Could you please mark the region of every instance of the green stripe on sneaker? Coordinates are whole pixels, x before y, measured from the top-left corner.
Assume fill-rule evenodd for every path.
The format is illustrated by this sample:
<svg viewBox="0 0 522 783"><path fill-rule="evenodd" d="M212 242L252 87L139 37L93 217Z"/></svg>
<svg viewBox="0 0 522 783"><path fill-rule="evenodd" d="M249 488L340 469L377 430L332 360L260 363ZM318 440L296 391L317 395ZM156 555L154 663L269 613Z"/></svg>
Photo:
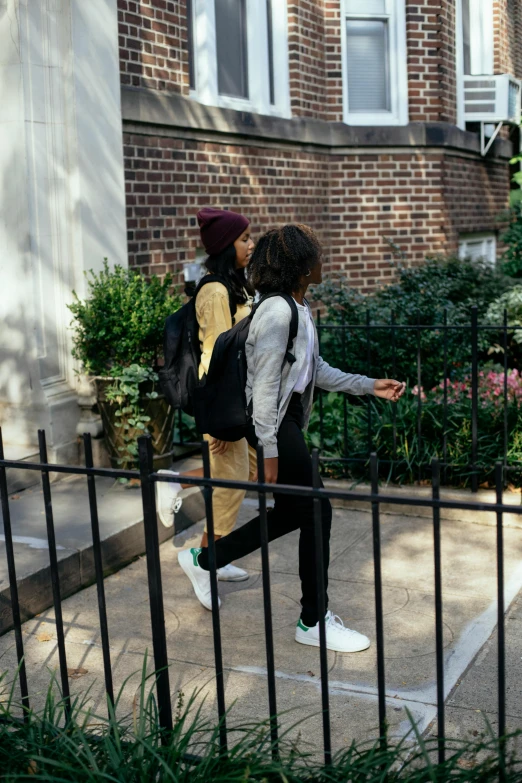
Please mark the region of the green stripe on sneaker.
<svg viewBox="0 0 522 783"><path fill-rule="evenodd" d="M305 626L300 618L297 625L298 629L299 628L306 632L310 630L306 625Z"/></svg>
<svg viewBox="0 0 522 783"><path fill-rule="evenodd" d="M191 548L190 551L192 555L193 559L193 563L195 567L199 567L199 564L198 557L202 550L201 546L198 548Z"/></svg>

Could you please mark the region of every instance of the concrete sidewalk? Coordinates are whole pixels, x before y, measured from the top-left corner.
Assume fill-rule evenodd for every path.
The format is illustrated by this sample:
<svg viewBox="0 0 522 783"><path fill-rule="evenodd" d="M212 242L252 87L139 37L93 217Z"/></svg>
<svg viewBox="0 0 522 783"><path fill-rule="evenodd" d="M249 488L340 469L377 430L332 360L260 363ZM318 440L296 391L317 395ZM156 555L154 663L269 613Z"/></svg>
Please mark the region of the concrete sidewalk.
<svg viewBox="0 0 522 783"><path fill-rule="evenodd" d="M52 606L52 595L43 493L40 485L10 495L10 509L20 606L23 620ZM69 476L51 484L53 512L62 596L68 596L93 583L95 579L90 513L86 478L81 476ZM145 551L142 499L139 487L122 484L112 479L97 477L96 482L97 503L104 569L107 574L123 567ZM204 503L199 489L194 487L186 492L182 510L176 516L175 526L166 527L158 521L159 541L164 541L204 517ZM0 508L0 634L12 626L9 584L2 513ZM176 470L189 470L199 465L199 461L186 458L177 463Z"/></svg>
<svg viewBox="0 0 522 783"><path fill-rule="evenodd" d="M481 709L496 727L496 656L495 641L496 605L495 529L476 513L471 520L447 520L442 523L443 587L448 737L485 729ZM435 677L433 541L431 519L410 515L386 513L382 517L382 567L384 590L387 715L392 736L402 736L408 729L407 708L423 730L429 730L436 714ZM300 609L296 533L270 545L275 656L277 673L278 709L285 727L300 723L290 734L317 751L321 745L319 650L295 644L293 636ZM203 714L214 720L216 713L213 642L211 616L195 599L190 584L176 563L178 549L199 543L201 524L162 544L161 553L172 703L181 689L186 698L198 688L197 704L203 703ZM258 552L240 562L252 575L246 583L220 585L226 700L231 709L230 724L262 720L268 715L262 589ZM330 574L330 607L351 626L375 639L375 624L371 516L369 509L335 509ZM152 652L146 564L142 558L105 580L115 687L131 675L121 695L120 714L130 713L139 682L144 651ZM355 655L328 654L333 748L347 747L351 740L377 737L376 647L374 643L369 650ZM97 713L104 714L103 673L95 587L90 587L63 601L69 669L87 671L72 675L71 686L73 693L89 691L88 702ZM522 625L522 542L519 528L505 527L506 606L511 605L506 619L508 729L522 728L522 699L520 692ZM24 624L24 637L30 687L36 703L41 699L49 678L47 670L58 667L53 610L48 611ZM10 632L0 638L1 669L15 672L14 635ZM247 498L241 510L241 523L256 514L257 501Z"/></svg>

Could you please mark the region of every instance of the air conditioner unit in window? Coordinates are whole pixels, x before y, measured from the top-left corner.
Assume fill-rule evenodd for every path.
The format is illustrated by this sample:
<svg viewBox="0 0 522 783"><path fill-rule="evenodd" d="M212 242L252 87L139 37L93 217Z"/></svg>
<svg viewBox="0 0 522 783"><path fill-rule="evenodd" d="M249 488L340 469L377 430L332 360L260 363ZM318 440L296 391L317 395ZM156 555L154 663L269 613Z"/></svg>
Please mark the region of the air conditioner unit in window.
<svg viewBox="0 0 522 783"><path fill-rule="evenodd" d="M508 74L500 75L476 75L463 77L464 89L464 122L505 123L519 125L521 112L521 82Z"/></svg>

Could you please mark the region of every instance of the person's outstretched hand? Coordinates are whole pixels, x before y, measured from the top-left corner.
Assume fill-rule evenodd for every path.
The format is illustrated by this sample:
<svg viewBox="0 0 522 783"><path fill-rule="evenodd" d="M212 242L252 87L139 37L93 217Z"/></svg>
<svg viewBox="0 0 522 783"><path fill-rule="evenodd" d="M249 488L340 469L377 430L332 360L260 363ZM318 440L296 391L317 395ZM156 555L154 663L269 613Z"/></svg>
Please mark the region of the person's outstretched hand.
<svg viewBox="0 0 522 783"><path fill-rule="evenodd" d="M395 402L403 395L406 387L406 383L391 379L379 379L375 381L374 388L374 392L375 396Z"/></svg>

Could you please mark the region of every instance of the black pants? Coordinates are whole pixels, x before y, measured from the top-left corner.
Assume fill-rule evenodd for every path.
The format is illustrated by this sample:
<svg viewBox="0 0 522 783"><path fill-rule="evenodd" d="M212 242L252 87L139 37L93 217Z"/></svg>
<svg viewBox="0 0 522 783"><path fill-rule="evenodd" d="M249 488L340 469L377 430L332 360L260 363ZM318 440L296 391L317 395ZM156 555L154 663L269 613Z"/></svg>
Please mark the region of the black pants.
<svg viewBox="0 0 522 783"><path fill-rule="evenodd" d="M313 499L274 493L274 509L267 512L268 537L271 541L300 528L299 551L299 572L302 589L301 607L301 621L309 627L318 623L317 591L315 554ZM278 483L312 487L312 461L302 433L303 413L300 395L294 394L278 433ZM216 542L217 568L221 567L254 551L260 547L260 521L258 516ZM328 585L329 545L332 515L331 503L327 500L321 500L325 583L325 593ZM199 564L208 571L208 549L203 549L199 557ZM325 599L328 608L328 597L326 592Z"/></svg>

